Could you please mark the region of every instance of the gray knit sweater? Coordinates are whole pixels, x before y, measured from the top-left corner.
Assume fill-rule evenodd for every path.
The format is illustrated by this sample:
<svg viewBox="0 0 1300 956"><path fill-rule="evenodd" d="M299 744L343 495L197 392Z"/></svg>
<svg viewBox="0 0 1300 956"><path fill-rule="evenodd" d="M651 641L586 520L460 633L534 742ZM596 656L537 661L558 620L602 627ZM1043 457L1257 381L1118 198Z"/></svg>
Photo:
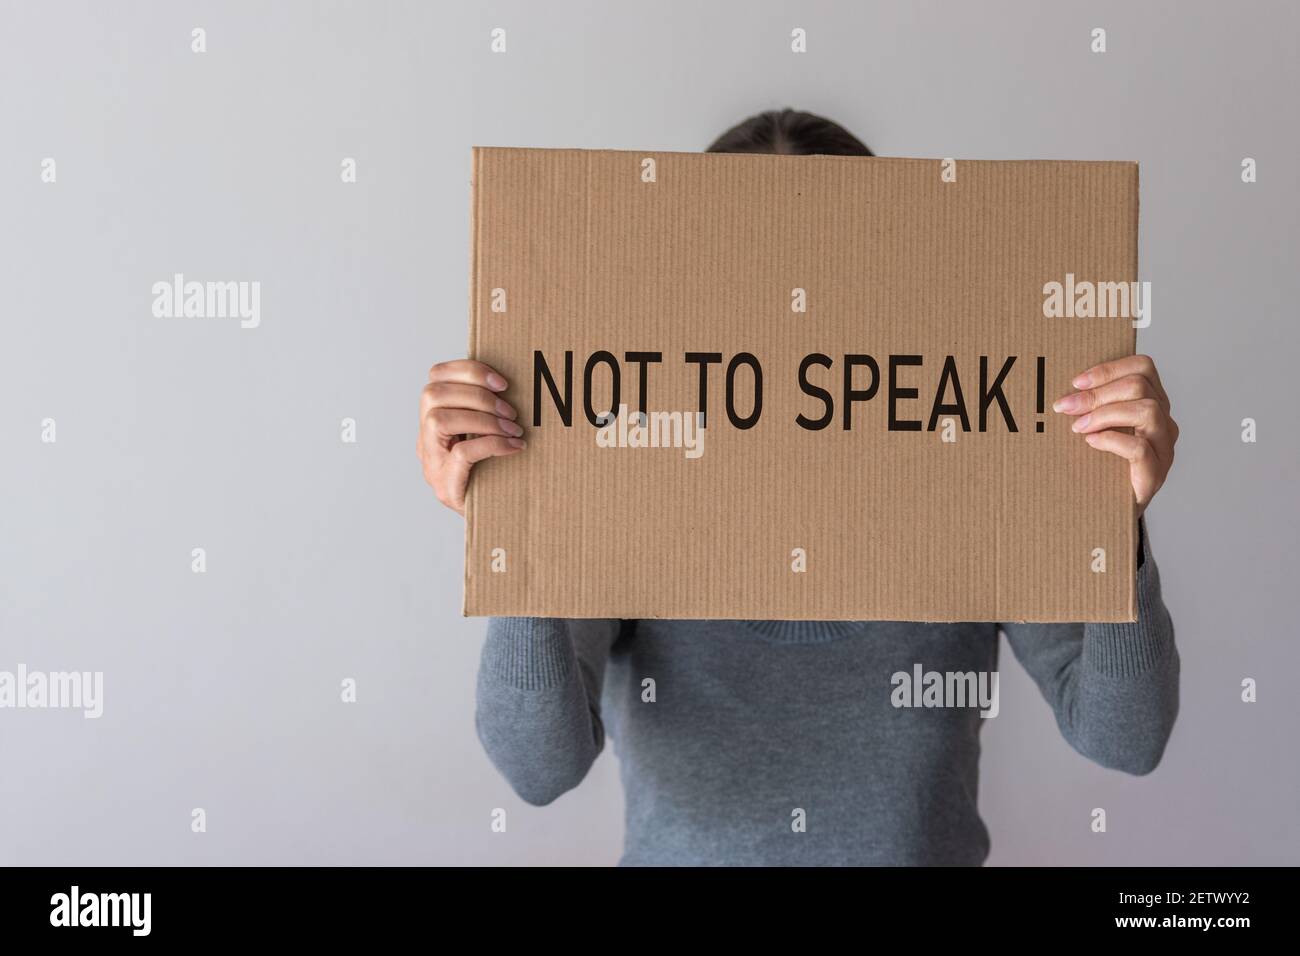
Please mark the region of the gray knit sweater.
<svg viewBox="0 0 1300 956"><path fill-rule="evenodd" d="M982 864L989 849L988 834L977 812L980 705L970 693L961 707L963 679L923 677L928 673L965 675L996 671L999 629L1052 708L1063 737L1081 754L1103 766L1141 775L1156 767L1177 714L1179 659L1145 532L1138 576L1139 611L1137 623L1069 625L617 620L491 619L480 665L476 723L487 754L523 800L545 805L580 783L609 735L618 753L626 801L624 864Z"/></svg>

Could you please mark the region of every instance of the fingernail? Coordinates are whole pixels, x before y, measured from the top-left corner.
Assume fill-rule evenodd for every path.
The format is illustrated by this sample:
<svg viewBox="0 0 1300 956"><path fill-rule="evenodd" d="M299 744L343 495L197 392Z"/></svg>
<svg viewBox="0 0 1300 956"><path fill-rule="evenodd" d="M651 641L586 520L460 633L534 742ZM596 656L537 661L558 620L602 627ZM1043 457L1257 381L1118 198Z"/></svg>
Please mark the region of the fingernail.
<svg viewBox="0 0 1300 956"><path fill-rule="evenodd" d="M509 435L516 436L522 435L522 428L514 422L508 419L497 418L502 431Z"/></svg>
<svg viewBox="0 0 1300 956"><path fill-rule="evenodd" d="M1072 410L1077 407L1079 403L1079 399L1077 395L1070 395L1060 398L1054 403L1053 408L1055 412L1067 412Z"/></svg>
<svg viewBox="0 0 1300 956"><path fill-rule="evenodd" d="M1087 373L1081 373L1072 381L1072 385L1077 388L1087 388L1091 386L1091 376Z"/></svg>
<svg viewBox="0 0 1300 956"><path fill-rule="evenodd" d="M523 449L522 448L526 447L526 442L520 438L508 438L507 441L510 446Z"/></svg>
<svg viewBox="0 0 1300 956"><path fill-rule="evenodd" d="M1074 432L1079 432L1084 430L1088 423L1091 415L1084 415L1073 423L1071 427Z"/></svg>
<svg viewBox="0 0 1300 956"><path fill-rule="evenodd" d="M496 413L500 416L512 419L516 418L517 414L511 405L503 400L498 399L496 402Z"/></svg>
<svg viewBox="0 0 1300 956"><path fill-rule="evenodd" d="M1084 437L1088 444L1095 445L1095 444L1099 437L1097 433L1090 433Z"/></svg>
<svg viewBox="0 0 1300 956"><path fill-rule="evenodd" d="M487 374L486 380L488 387L495 391L499 391L504 390L507 386L506 380L494 372Z"/></svg>

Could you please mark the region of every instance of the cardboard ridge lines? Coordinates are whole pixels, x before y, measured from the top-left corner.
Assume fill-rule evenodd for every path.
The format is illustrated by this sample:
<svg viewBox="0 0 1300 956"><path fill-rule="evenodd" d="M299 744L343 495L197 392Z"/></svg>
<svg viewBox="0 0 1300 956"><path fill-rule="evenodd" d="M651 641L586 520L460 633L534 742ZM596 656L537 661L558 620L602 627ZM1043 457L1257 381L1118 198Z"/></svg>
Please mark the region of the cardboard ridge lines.
<svg viewBox="0 0 1300 956"><path fill-rule="evenodd" d="M476 148L473 154L469 353L504 374L529 446L523 453L476 464L466 503L465 614L548 617L971 621L1134 621L1137 522L1126 462L1090 448L1051 407L1080 370L1133 352L1147 297L1137 281L1138 166L1127 162L999 161Z"/></svg>

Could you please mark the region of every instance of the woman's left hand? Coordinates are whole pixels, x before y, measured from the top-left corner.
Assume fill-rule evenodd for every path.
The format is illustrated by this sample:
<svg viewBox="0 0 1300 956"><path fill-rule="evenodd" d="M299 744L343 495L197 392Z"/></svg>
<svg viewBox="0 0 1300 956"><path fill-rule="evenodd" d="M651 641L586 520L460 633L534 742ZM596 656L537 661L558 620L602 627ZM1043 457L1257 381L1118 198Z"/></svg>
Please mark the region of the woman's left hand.
<svg viewBox="0 0 1300 956"><path fill-rule="evenodd" d="M1079 374L1072 382L1077 391L1054 402L1053 411L1078 416L1071 429L1082 434L1092 447L1118 455L1129 462L1131 479L1140 515L1163 484L1172 465L1179 428L1170 414L1170 403L1152 359L1145 355L1134 355L1098 365ZM1119 428L1133 428L1133 434L1122 432Z"/></svg>

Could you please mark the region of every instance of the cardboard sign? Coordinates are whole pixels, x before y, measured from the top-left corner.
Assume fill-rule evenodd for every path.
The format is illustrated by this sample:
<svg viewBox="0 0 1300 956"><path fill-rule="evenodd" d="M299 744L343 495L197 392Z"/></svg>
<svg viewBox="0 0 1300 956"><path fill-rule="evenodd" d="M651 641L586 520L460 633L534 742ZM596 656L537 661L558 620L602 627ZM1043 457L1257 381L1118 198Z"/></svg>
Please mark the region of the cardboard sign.
<svg viewBox="0 0 1300 956"><path fill-rule="evenodd" d="M1009 162L479 148L473 154L470 355L502 372L529 446L517 455L476 465L467 499L465 614L551 617L971 621L1134 621L1137 525L1126 461L1090 448L1050 406L1090 365L1133 353L1144 302L1137 280L1138 175L1135 163Z"/></svg>

